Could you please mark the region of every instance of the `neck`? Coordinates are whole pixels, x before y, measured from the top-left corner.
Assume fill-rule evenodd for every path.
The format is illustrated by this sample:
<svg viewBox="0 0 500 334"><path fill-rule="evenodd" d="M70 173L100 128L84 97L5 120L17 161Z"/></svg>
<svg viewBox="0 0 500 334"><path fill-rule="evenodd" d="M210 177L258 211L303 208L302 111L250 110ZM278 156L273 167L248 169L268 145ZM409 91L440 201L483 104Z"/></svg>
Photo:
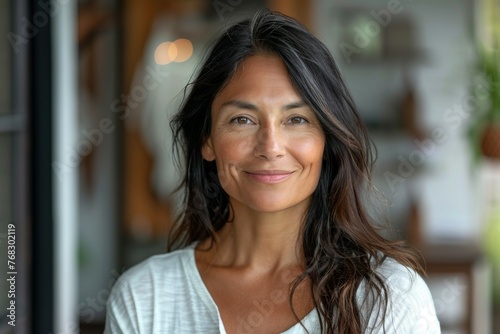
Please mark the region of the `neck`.
<svg viewBox="0 0 500 334"><path fill-rule="evenodd" d="M237 202L232 203L234 221L227 223L218 233L216 237L217 241L213 258L213 264L219 266L238 268L261 272L278 271L284 268L296 267L303 267L302 245L300 239L300 232L308 203L283 211L270 213L256 212Z"/></svg>

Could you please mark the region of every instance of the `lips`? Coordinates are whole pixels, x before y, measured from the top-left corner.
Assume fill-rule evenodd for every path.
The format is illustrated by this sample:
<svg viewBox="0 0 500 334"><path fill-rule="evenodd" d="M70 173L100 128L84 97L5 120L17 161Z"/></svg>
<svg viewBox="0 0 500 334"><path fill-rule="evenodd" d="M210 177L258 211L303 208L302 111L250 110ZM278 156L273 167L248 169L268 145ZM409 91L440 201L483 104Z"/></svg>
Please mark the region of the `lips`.
<svg viewBox="0 0 500 334"><path fill-rule="evenodd" d="M256 181L263 183L273 184L281 182L289 178L293 173L293 171L279 170L256 170L258 171L246 172L250 177Z"/></svg>

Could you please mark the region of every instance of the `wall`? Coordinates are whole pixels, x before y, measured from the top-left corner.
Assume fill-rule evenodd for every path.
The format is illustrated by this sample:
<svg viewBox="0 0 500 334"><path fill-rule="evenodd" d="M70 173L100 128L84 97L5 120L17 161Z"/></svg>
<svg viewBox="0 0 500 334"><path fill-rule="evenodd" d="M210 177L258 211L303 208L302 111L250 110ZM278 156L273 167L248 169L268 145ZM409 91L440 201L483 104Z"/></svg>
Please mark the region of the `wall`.
<svg viewBox="0 0 500 334"><path fill-rule="evenodd" d="M473 18L472 1L463 0L379 1L316 1L317 31L334 53L363 117L371 122L375 120L397 123L393 120L401 116L395 112L409 82L416 97L416 124L426 136L417 142L406 132L394 126L388 129L379 126L372 134L379 150L379 159L375 173L375 182L391 205L389 209L391 222L396 229L405 231L410 212L410 203L414 203L419 209L422 226L422 236L427 240L450 242L479 237L482 227L478 219L475 177L466 133L468 123L474 110L470 106L476 102L478 97L470 94L473 55L472 30ZM379 59L349 62L349 54L341 46L342 41L356 46L356 40L346 41L337 15L344 8L355 8L366 13L375 22L374 16L370 10L392 12L390 18L385 16L379 25L381 34L400 22L411 22L413 37L413 56L407 58ZM378 52L371 45L359 48L361 53ZM371 42L376 44L378 36L372 26ZM387 177L394 174L396 178Z"/></svg>

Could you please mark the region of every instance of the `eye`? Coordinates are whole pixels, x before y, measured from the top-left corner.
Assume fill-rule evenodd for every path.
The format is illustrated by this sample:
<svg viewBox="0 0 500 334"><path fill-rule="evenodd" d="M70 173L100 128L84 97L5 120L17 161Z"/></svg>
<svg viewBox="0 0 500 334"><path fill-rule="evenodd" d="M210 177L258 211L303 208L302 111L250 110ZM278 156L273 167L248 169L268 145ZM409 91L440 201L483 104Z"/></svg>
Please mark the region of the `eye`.
<svg viewBox="0 0 500 334"><path fill-rule="evenodd" d="M293 116L295 117L290 118L287 123L294 124L303 124L308 123L308 120L302 117L298 116Z"/></svg>
<svg viewBox="0 0 500 334"><path fill-rule="evenodd" d="M232 119L231 119L230 123L236 124L238 125L242 125L253 124L253 123L250 119L250 118L243 116L238 116L240 117L236 117Z"/></svg>

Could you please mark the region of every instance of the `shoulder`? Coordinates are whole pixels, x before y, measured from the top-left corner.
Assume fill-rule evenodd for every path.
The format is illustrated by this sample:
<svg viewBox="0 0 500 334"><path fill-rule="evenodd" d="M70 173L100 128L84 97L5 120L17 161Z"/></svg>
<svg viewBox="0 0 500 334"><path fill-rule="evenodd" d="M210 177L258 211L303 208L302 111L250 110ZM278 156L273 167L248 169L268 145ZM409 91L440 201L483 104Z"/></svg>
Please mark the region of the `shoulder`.
<svg viewBox="0 0 500 334"><path fill-rule="evenodd" d="M418 295L421 291L425 296L429 291L425 282L419 274L412 269L403 265L391 258L386 258L381 265L376 268L376 273L380 275L390 290L394 293L398 292L404 294L412 293Z"/></svg>
<svg viewBox="0 0 500 334"><path fill-rule="evenodd" d="M386 312L382 322L381 319L382 313L377 313L378 310L382 309L383 304L373 301L370 293L367 294L363 287L360 287L361 293L357 296L360 299L365 311L371 309L368 322L372 329L372 333L379 333L376 329L378 324L383 324L387 333L440 333L440 328L435 311L433 300L428 287L423 278L414 270L403 265L391 258L388 258L374 270L382 280L387 291L386 300Z"/></svg>
<svg viewBox="0 0 500 334"><path fill-rule="evenodd" d="M106 333L115 333L124 328L133 329L137 332L149 332L152 320L155 318L156 306L159 302L158 298L162 298L163 311L170 312L174 311L167 308L168 304L173 306L176 299L184 297L190 286L189 273L192 254L192 248L189 247L169 253L153 256L131 268L121 275L113 287L107 303Z"/></svg>
<svg viewBox="0 0 500 334"><path fill-rule="evenodd" d="M130 285L135 287L146 286L159 280L166 280L177 279L185 273L191 255L192 249L190 246L170 253L155 255L141 262L128 270L120 276L114 288L118 289L123 285Z"/></svg>
<svg viewBox="0 0 500 334"><path fill-rule="evenodd" d="M161 288L161 290L169 289L174 291L181 285L186 285L188 280L186 280L191 274L193 263L193 245L168 253L153 256L145 260L131 268L121 275L113 287L110 298L119 296L132 295L137 299L144 299L151 295L153 289Z"/></svg>

